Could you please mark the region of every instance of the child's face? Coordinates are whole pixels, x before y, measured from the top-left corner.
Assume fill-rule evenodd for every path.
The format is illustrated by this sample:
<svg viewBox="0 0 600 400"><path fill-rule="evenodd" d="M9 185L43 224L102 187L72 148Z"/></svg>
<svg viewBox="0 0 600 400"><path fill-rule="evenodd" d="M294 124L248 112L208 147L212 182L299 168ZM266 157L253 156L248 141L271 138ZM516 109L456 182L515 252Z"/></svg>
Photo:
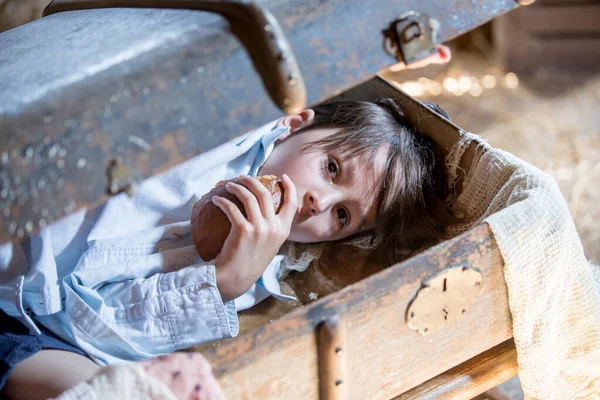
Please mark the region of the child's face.
<svg viewBox="0 0 600 400"><path fill-rule="evenodd" d="M327 152L323 149L301 152L300 149L306 144L326 137L336 132L336 129L319 129L291 135L277 143L271 155L261 168L259 174L264 175L273 174L281 177L284 172L290 177L297 189L299 209L292 226L289 240L308 243L343 239L356 233L374 228L377 209L377 199L378 187L373 187L383 173L385 164L385 151L381 150L375 157L375 163L371 163L368 156L343 161L339 151Z"/></svg>

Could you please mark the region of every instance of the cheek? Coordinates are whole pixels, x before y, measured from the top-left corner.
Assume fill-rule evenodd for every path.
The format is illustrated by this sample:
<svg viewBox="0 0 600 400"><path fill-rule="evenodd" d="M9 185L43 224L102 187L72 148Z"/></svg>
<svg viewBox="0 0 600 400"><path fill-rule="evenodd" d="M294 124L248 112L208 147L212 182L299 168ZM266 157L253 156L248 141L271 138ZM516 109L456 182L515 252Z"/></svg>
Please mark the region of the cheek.
<svg viewBox="0 0 600 400"><path fill-rule="evenodd" d="M320 177L319 172L319 164L317 160L313 157L299 157L291 161L288 165L288 170L286 172L294 182L298 181L298 183L309 183L313 182L316 178Z"/></svg>
<svg viewBox="0 0 600 400"><path fill-rule="evenodd" d="M331 236L330 227L325 215L317 217L313 217L297 225L293 225L290 232L289 240L304 243L313 243L331 240Z"/></svg>

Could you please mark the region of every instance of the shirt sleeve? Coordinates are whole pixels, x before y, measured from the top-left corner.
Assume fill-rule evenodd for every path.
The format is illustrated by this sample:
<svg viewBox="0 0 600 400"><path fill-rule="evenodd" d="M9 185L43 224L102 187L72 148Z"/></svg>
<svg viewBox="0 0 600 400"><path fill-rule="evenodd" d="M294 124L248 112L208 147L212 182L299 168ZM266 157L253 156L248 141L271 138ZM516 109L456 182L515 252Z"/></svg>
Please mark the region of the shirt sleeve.
<svg viewBox="0 0 600 400"><path fill-rule="evenodd" d="M69 316L67 320L75 343L90 354L109 354L119 359L140 360L201 344L236 336L240 330L234 301L223 302L216 284L215 265L210 263L199 263L171 272L159 272L147 277L141 277L135 267L129 264L121 276L108 281L93 268L75 272L64 280L65 294L65 314Z"/></svg>

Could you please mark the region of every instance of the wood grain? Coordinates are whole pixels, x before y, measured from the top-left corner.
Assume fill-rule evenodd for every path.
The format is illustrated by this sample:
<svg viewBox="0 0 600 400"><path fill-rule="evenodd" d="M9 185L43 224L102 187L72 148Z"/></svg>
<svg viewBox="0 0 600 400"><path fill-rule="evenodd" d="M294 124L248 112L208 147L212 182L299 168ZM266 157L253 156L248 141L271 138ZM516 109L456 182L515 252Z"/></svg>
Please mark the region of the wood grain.
<svg viewBox="0 0 600 400"><path fill-rule="evenodd" d="M468 400L513 377L517 374L517 356L514 341L510 339L475 357L449 370L405 393L395 398L394 400L459 400L463 399Z"/></svg>
<svg viewBox="0 0 600 400"><path fill-rule="evenodd" d="M228 397L232 399L318 399L318 371L316 327L330 316L338 315L346 321L349 399L390 399L491 348L512 337L511 317L508 309L506 286L503 276L503 261L488 226L483 224L458 237L436 246L414 257L343 289L307 306L299 308L282 318L204 352L211 363L215 374ZM424 337L407 327L403 316L407 306L424 280L442 270L457 266L466 266L479 269L484 276L482 293L470 311L454 324Z"/></svg>

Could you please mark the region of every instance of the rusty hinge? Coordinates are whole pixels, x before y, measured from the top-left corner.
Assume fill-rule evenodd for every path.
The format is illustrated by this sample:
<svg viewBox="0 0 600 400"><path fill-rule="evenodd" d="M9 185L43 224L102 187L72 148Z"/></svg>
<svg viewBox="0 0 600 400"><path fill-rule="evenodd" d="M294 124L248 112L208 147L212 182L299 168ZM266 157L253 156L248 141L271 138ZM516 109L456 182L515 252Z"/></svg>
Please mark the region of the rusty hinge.
<svg viewBox="0 0 600 400"><path fill-rule="evenodd" d="M386 52L393 56L399 61L404 61L407 65L411 63L435 53L437 50L435 46L440 25L438 21L425 14L410 11L391 22L388 28L382 31L384 39L384 48Z"/></svg>

